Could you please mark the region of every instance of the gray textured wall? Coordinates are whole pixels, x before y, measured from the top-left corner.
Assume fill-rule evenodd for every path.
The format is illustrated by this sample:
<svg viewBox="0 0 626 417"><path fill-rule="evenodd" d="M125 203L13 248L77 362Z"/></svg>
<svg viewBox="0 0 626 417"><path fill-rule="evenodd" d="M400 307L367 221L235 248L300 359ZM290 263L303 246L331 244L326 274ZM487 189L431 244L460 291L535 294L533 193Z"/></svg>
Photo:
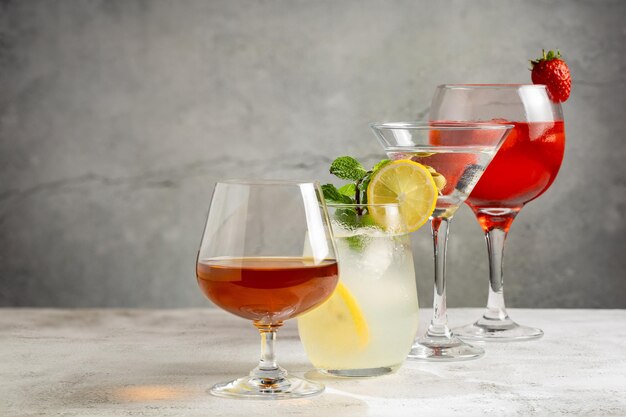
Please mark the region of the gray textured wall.
<svg viewBox="0 0 626 417"><path fill-rule="evenodd" d="M529 82L528 61L544 47L560 47L574 73L573 95L565 105L567 149L560 175L550 191L524 209L513 226L506 253L505 283L510 307L626 307L626 248L624 244L626 200L626 90L625 85L626 1L360 1L113 1L3 1L0 7L0 306L121 306L168 307L208 305L195 285L194 260L214 180L230 177L311 177L328 180L327 167L333 156L351 154L371 161L384 156L366 125L371 120L411 119L426 113L435 85L448 82ZM485 302L487 266L482 234L468 208L462 209L453 223L449 259L449 306L480 306ZM414 239L422 305L431 301L431 272L429 232L423 228Z"/></svg>

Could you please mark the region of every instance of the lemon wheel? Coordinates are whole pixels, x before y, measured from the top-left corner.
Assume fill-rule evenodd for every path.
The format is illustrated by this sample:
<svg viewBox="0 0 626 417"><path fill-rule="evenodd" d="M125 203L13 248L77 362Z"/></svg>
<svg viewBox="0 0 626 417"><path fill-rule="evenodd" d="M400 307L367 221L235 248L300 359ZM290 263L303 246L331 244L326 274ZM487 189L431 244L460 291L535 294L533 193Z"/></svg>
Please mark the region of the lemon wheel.
<svg viewBox="0 0 626 417"><path fill-rule="evenodd" d="M380 204L399 203L400 211L408 232L413 232L425 224L435 209L438 193L438 189L428 168L423 165L411 160L396 160L382 167L372 178L367 189L368 204ZM382 225L386 225L385 210L374 206L369 208L370 213L376 222Z"/></svg>

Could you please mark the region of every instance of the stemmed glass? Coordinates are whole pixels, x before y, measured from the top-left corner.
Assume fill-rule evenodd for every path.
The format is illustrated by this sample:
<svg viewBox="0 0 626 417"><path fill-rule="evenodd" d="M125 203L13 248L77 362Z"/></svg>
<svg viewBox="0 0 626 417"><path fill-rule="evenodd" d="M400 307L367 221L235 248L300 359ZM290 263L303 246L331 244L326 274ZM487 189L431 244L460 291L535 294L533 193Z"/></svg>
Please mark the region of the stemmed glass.
<svg viewBox="0 0 626 417"><path fill-rule="evenodd" d="M513 124L514 128L466 201L475 214L485 234L489 257L489 292L487 306L483 316L474 323L454 330L461 337L473 340L497 340L502 341L540 338L544 333L539 329L519 325L509 318L505 307L503 291L503 255L505 239L513 221L524 205L546 191L555 179L563 158L565 142L564 121L560 104L551 101L544 85L443 85L438 87L433 98L429 118L434 121L459 122L484 122Z"/></svg>
<svg viewBox="0 0 626 417"><path fill-rule="evenodd" d="M330 297L338 281L338 269L328 215L319 185L311 182L267 181L229 181L218 183L215 188L197 260L196 272L198 284L205 295L219 307L235 315L253 321L261 336L261 358L258 366L247 376L228 382L216 384L210 391L212 395L237 398L272 399L304 397L320 393L325 388L322 384L288 375L277 363L275 353L276 333L285 320L295 317L317 306Z"/></svg>
<svg viewBox="0 0 626 417"><path fill-rule="evenodd" d="M477 358L485 354L482 348L464 343L451 332L447 323L445 262L449 225L456 211L463 203L490 162L512 126L482 123L462 124L399 122L401 123L374 123L370 126L391 159L409 159L427 166L434 178L439 194L431 220L435 265L433 315L426 334L415 342L409 355L413 359L440 360L464 360Z"/></svg>

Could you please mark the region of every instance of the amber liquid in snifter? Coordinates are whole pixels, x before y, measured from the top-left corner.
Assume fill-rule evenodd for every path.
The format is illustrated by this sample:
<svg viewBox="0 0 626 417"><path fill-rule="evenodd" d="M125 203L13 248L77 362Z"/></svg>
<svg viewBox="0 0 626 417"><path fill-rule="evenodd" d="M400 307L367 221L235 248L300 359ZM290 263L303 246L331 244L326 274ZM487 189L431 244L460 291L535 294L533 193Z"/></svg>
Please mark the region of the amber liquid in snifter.
<svg viewBox="0 0 626 417"><path fill-rule="evenodd" d="M198 283L204 294L219 307L233 314L259 323L280 325L283 321L308 311L330 296L336 285L338 278L338 269L336 260L325 260L315 263L312 258L294 257L245 257L235 258L198 259L196 271Z"/></svg>

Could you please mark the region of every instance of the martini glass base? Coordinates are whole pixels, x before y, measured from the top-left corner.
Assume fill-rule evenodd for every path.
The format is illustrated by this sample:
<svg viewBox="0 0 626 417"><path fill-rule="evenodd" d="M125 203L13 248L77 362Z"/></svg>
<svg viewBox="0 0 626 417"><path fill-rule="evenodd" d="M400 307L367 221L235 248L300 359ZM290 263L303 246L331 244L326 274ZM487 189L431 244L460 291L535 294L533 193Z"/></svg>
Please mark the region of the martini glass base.
<svg viewBox="0 0 626 417"><path fill-rule="evenodd" d="M490 319L483 317L475 323L453 329L454 333L463 339L475 341L503 341L501 342L531 340L541 338L544 334L541 329L519 325L509 318L503 319Z"/></svg>
<svg viewBox="0 0 626 417"><path fill-rule="evenodd" d="M467 344L455 336L449 337L433 337L425 336L416 341L408 355L408 359L415 360L438 361L460 361L477 359L483 356L485 352L482 348Z"/></svg>
<svg viewBox="0 0 626 417"><path fill-rule="evenodd" d="M247 376L228 382L215 384L209 391L214 396L239 399L268 400L290 399L308 397L320 394L324 391L324 385L319 383L292 376L286 376L276 380L266 380L251 376Z"/></svg>

